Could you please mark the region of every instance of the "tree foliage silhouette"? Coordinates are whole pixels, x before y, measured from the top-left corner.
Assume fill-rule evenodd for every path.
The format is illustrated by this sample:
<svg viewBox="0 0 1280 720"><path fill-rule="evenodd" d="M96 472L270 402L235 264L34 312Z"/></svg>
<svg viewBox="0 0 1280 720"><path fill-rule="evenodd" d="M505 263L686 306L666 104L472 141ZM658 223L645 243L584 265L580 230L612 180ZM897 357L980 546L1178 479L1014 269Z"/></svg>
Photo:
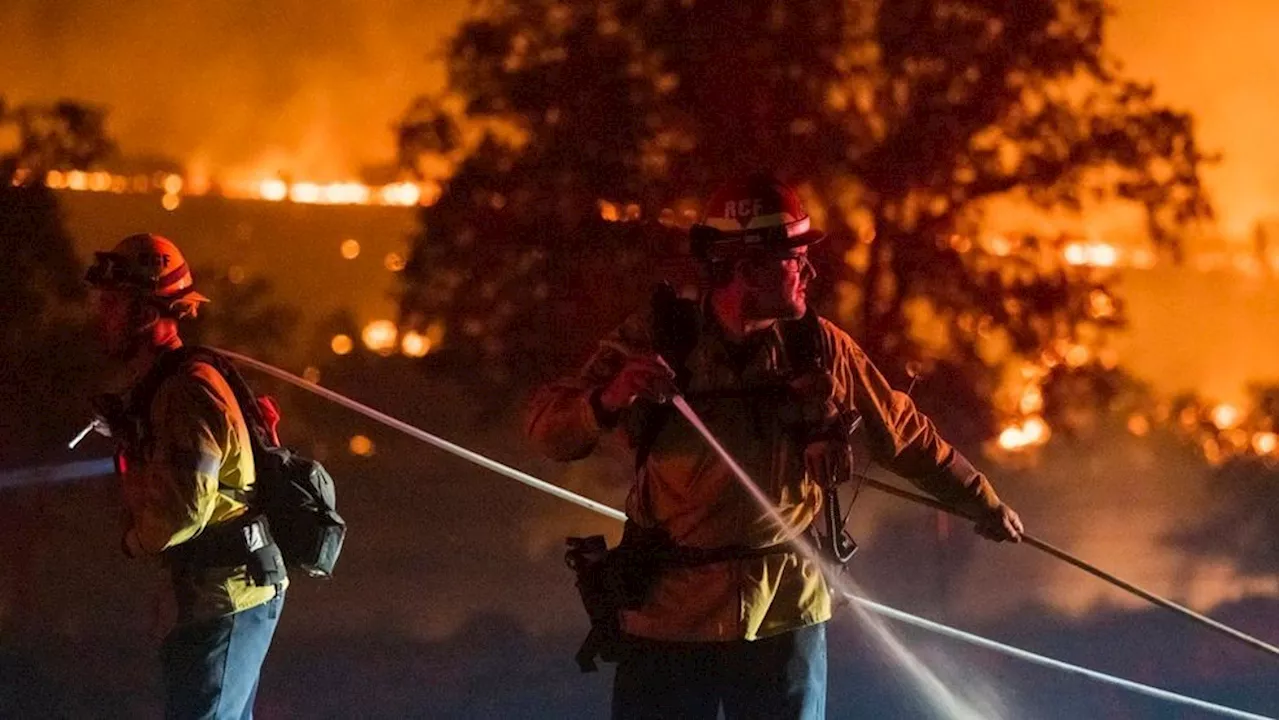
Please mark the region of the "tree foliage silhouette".
<svg viewBox="0 0 1280 720"><path fill-rule="evenodd" d="M990 242L979 233L994 199L1070 216L1114 200L1141 208L1150 240L1176 251L1180 230L1211 213L1198 176L1203 162L1189 116L1159 104L1151 87L1127 79L1103 47L1107 6L1098 0L709 1L667 0L484 2L448 47L448 96L421 98L400 124L402 161L413 169L451 167L441 199L424 211L403 293L403 309L412 324L443 320L450 331L443 348L468 368L487 368L486 378L541 377L584 351L588 340L641 301L654 268L645 255L674 250L679 227L697 215L699 201L723 178L766 167L799 184L818 223L827 229L824 306L890 371L917 359L937 374L920 388L927 404L931 385L944 389L950 406L988 431L994 393L1011 358L1052 365L1087 332L1123 322L1123 306L1109 291L1105 274L1065 262L1061 234L1034 230Z"/></svg>
<svg viewBox="0 0 1280 720"><path fill-rule="evenodd" d="M115 145L105 130L106 111L99 107L68 100L61 100L49 105L30 104L14 105L6 103L0 96L0 130L13 139L8 144L0 146L0 182L5 188L15 185L42 186L46 172L56 170L84 170L115 153Z"/></svg>
<svg viewBox="0 0 1280 720"><path fill-rule="evenodd" d="M115 147L105 135L102 110L64 100L51 106L9 106L0 97L0 129L12 142L0 148L0 248L6 260L0 267L0 287L4 287L0 313L0 389L4 434L12 451L6 454L10 463L38 457L48 451L50 436L60 437L77 429L56 425L62 418L79 416L74 407L87 407L84 395L96 376L90 349L92 339L85 323L83 268L62 219L56 197L43 183L45 173L51 170L85 170L109 155Z"/></svg>

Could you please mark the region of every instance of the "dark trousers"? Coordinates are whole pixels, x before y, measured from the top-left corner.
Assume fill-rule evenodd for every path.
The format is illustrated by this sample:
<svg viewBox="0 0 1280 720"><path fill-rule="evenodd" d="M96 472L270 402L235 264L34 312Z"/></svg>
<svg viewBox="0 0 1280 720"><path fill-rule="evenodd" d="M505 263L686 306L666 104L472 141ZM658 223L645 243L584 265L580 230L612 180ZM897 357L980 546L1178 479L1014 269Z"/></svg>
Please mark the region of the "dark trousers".
<svg viewBox="0 0 1280 720"><path fill-rule="evenodd" d="M820 624L754 641L702 642L678 643L635 639L620 659L615 676L612 712L614 720L641 720L701 718L715 719L722 706L726 720L756 718L771 720L822 720L825 716L827 665L825 625Z"/></svg>
<svg viewBox="0 0 1280 720"><path fill-rule="evenodd" d="M175 720L251 720L261 668L278 622L284 599L282 592L265 604L223 617L184 624L174 628L165 639L162 650L162 660L166 693L166 719Z"/></svg>

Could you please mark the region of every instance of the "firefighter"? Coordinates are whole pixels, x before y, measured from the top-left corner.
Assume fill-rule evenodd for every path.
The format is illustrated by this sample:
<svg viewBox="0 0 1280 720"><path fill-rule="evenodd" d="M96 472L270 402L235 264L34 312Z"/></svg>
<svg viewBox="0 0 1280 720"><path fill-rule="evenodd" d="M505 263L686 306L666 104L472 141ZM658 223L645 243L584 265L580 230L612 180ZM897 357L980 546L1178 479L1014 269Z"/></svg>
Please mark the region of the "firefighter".
<svg viewBox="0 0 1280 720"><path fill-rule="evenodd" d="M121 544L127 556L160 558L170 571L178 620L163 642L162 655L167 718L250 718L259 675L281 613L287 581L283 561L264 518L250 509L256 474L248 425L229 385L209 364L184 357L178 321L194 316L207 299L195 290L191 271L175 243L153 234L135 234L121 240L111 252L98 253L86 277L93 290L95 325L106 356L124 374L131 389L122 396L100 396L95 402L104 431L117 441L117 462L127 523Z"/></svg>
<svg viewBox="0 0 1280 720"><path fill-rule="evenodd" d="M823 486L849 474L851 420L860 416L870 453L878 462L975 519L978 533L996 541L1018 541L1023 528L1017 513L999 499L987 478L946 441L906 395L893 389L849 335L808 308L806 292L815 275L808 248L822 239L793 189L769 175L759 174L726 184L710 198L700 223L691 228L691 245L706 273L709 289L697 302L656 294L652 306L630 317L604 341L579 373L543 387L531 400L526 432L545 455L564 462L589 456L604 433L623 427L636 455L636 478L627 501L628 522L617 555L627 558L618 621L623 642L611 650L617 661L612 704L614 718L715 718L722 709L727 718L823 718L825 710L827 658L824 623L831 617L831 598L819 566L794 550L822 511ZM789 526L777 527L688 423L670 417L669 397L679 391L769 497Z"/></svg>

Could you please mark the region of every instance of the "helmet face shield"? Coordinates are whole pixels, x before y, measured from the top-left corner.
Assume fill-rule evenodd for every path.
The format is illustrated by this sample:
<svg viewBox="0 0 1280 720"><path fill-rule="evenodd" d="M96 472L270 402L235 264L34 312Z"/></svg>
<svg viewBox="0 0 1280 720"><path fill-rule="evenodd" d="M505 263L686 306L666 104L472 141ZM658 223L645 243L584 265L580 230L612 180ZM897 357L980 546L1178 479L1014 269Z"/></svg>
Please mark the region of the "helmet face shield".
<svg viewBox="0 0 1280 720"><path fill-rule="evenodd" d="M148 286L155 284L147 278L140 277L133 270L133 266L129 258L113 252L94 252L95 259L88 269L85 279L87 283L96 287L113 288L124 286L131 286L141 289L149 289Z"/></svg>

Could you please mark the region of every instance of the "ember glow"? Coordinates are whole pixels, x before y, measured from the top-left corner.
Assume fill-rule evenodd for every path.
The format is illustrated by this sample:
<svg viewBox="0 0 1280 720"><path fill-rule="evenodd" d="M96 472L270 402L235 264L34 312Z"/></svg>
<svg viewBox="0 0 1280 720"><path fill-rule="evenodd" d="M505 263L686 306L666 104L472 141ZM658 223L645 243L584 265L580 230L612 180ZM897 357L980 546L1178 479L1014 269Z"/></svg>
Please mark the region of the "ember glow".
<svg viewBox="0 0 1280 720"><path fill-rule="evenodd" d="M416 358L425 356L431 350L431 341L424 335L414 331L406 331L401 338L401 351L405 356Z"/></svg>
<svg viewBox="0 0 1280 720"><path fill-rule="evenodd" d="M1085 265L1103 267L1113 267L1120 263L1120 254L1115 246L1099 241L1084 243L1073 243L1067 246L1063 253L1067 262L1073 265Z"/></svg>
<svg viewBox="0 0 1280 720"><path fill-rule="evenodd" d="M1045 444L1049 440L1050 430L1044 419L1038 416L1031 416L1019 424L1009 426L1003 429L998 437L998 443L1001 448L1008 451L1015 451Z"/></svg>
<svg viewBox="0 0 1280 720"><path fill-rule="evenodd" d="M394 351L398 340L398 330L396 324L390 320L383 319L367 323L362 332L362 340L368 349L379 354L387 355Z"/></svg>

